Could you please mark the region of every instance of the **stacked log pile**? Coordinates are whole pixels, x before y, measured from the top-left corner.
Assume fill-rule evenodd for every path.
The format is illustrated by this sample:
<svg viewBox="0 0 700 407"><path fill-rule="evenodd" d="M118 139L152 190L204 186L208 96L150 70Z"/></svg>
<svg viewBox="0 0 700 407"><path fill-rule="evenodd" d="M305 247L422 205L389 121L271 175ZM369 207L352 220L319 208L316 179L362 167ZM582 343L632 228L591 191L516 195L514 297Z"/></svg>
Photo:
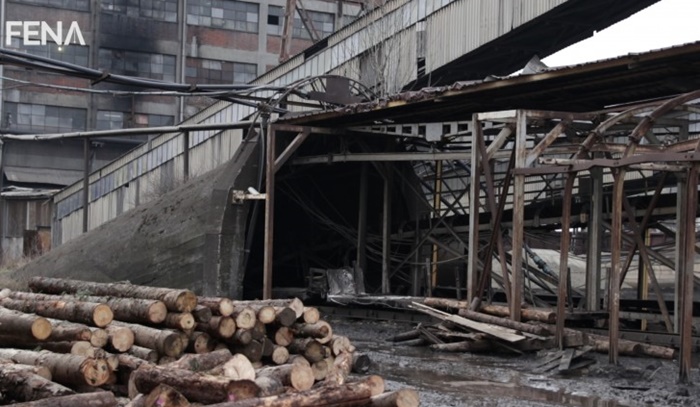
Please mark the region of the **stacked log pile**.
<svg viewBox="0 0 700 407"><path fill-rule="evenodd" d="M400 333L389 339L397 345L412 346L428 346L435 351L450 352L490 352L497 351L521 354L525 352L553 349L560 349L556 337L556 314L553 310L533 309L522 309L522 318L528 322L517 322L508 318L508 307L493 305L484 306L478 311L471 311L467 302L438 298L425 298L418 302L413 302L409 307L431 316L441 322L430 326L419 325L413 330ZM585 356L589 352L607 353L609 349L609 341L607 337L565 327L563 339L564 350L545 357L543 363L537 366L537 370L545 372L557 367L559 372L574 370L590 365L593 361ZM634 356L644 356L668 359L673 359L676 351L672 348L620 339L617 347L621 355Z"/></svg>
<svg viewBox="0 0 700 407"><path fill-rule="evenodd" d="M219 407L266 406L418 406L418 395L410 388L385 393L383 378L367 374L370 359L357 351L348 338L334 334L332 328L313 307L307 307L298 299L263 301L232 301L226 298L197 297L192 291L114 283L110 284L36 277L29 282L32 292L0 290L0 404L18 403L22 406L164 406L213 405Z"/></svg>

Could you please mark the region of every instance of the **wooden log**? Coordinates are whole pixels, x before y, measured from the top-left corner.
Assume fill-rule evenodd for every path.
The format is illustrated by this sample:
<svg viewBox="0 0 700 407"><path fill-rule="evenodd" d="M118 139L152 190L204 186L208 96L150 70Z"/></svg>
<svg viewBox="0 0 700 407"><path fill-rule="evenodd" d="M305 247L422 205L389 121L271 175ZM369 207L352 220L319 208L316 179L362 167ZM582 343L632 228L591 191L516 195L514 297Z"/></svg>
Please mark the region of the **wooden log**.
<svg viewBox="0 0 700 407"><path fill-rule="evenodd" d="M145 398L144 403L144 407L186 407L190 406L189 401L179 392L170 386L164 384L160 384L151 391Z"/></svg>
<svg viewBox="0 0 700 407"><path fill-rule="evenodd" d="M255 325L254 326L251 330L252 339L259 340L261 340L266 337L267 333L266 327L264 323L259 320L257 320Z"/></svg>
<svg viewBox="0 0 700 407"><path fill-rule="evenodd" d="M293 341L294 337L292 330L287 327L280 327L274 331L273 335L275 344L282 346L287 346Z"/></svg>
<svg viewBox="0 0 700 407"><path fill-rule="evenodd" d="M446 352L481 352L488 351L493 349L493 345L490 341L486 340L471 341L467 340L468 341L452 342L453 343L435 344L429 346L435 351Z"/></svg>
<svg viewBox="0 0 700 407"><path fill-rule="evenodd" d="M256 374L254 367L247 357L241 354L234 355L225 362L207 371L206 373L215 376L222 376L234 380L255 380Z"/></svg>
<svg viewBox="0 0 700 407"><path fill-rule="evenodd" d="M36 300L18 300L7 298L2 298L0 303L3 307L21 312L32 313L46 317L53 318L94 325L98 327L103 327L109 324L113 319L113 315L112 311L108 305L101 303L96 303L77 301L53 300L40 301Z"/></svg>
<svg viewBox="0 0 700 407"><path fill-rule="evenodd" d="M322 344L321 344L316 340L312 338L299 338L292 341L288 347L289 352L302 355L312 363L322 360L329 356Z"/></svg>
<svg viewBox="0 0 700 407"><path fill-rule="evenodd" d="M417 347L424 346L429 343L423 338L421 337L418 338L395 343L396 346L406 346Z"/></svg>
<svg viewBox="0 0 700 407"><path fill-rule="evenodd" d="M521 311L521 318L526 321L537 321L552 324L556 323L556 311L549 309L543 309L523 308ZM496 305L490 304L492 305L482 305L479 310L483 313L489 314L501 317L510 317L510 312L507 306Z"/></svg>
<svg viewBox="0 0 700 407"><path fill-rule="evenodd" d="M325 381L329 385L333 385L337 386L345 383L352 369L352 365L353 359L351 353L342 353L336 357L333 364L330 368Z"/></svg>
<svg viewBox="0 0 700 407"><path fill-rule="evenodd" d="M234 304L230 299L221 297L204 297L200 296L198 299L198 303L210 309L215 315L227 317L233 313L234 309Z"/></svg>
<svg viewBox="0 0 700 407"><path fill-rule="evenodd" d="M117 407L118 403L113 393L104 391L90 393L78 394L61 396L21 403L14 404L15 407Z"/></svg>
<svg viewBox="0 0 700 407"><path fill-rule="evenodd" d="M131 399L124 407L145 407L146 395L139 393L132 398Z"/></svg>
<svg viewBox="0 0 700 407"><path fill-rule="evenodd" d="M135 345L127 351L128 355L135 357L146 362L154 364L157 363L159 358L157 350L152 349Z"/></svg>
<svg viewBox="0 0 700 407"><path fill-rule="evenodd" d="M472 320L497 325L540 336L549 336L551 331L539 325L524 323L505 318L495 316L479 312L472 311L468 309L459 309L458 315Z"/></svg>
<svg viewBox="0 0 700 407"><path fill-rule="evenodd" d="M159 300L166 304L167 309L174 312L191 312L197 304L197 298L195 294L189 290L163 288L135 285L124 283L99 283L75 280L62 279L42 277L34 277L29 281L29 286L33 291L37 291L49 293L74 293L81 292L99 296L107 296Z"/></svg>
<svg viewBox="0 0 700 407"><path fill-rule="evenodd" d="M304 307L304 309L302 317L303 322L309 324L314 324L320 321L320 314L319 310L315 307Z"/></svg>
<svg viewBox="0 0 700 407"><path fill-rule="evenodd" d="M3 334L17 336L21 338L41 340L45 340L50 337L52 330L52 325L46 318L0 307L0 324Z"/></svg>
<svg viewBox="0 0 700 407"><path fill-rule="evenodd" d="M256 385L260 388L260 397L265 397L272 396L280 394L284 392L285 388L281 382L275 378L267 376L257 377L255 380Z"/></svg>
<svg viewBox="0 0 700 407"><path fill-rule="evenodd" d="M256 315L258 320L264 324L270 324L274 322L276 317L276 311L274 307L269 305L262 305L258 307L253 307L256 311Z"/></svg>
<svg viewBox="0 0 700 407"><path fill-rule="evenodd" d="M183 330L189 330L195 328L195 321L194 316L190 313L172 313L167 313L167 314L163 325L169 328Z"/></svg>
<svg viewBox="0 0 700 407"><path fill-rule="evenodd" d="M299 391L309 390L314 385L314 375L311 367L301 364L286 364L284 365L263 367L263 368L256 371L257 377L272 377L280 381L283 385L291 387Z"/></svg>
<svg viewBox="0 0 700 407"><path fill-rule="evenodd" d="M215 316L207 323L197 323L196 329L207 333L214 337L225 339L231 338L237 329L235 321L231 317Z"/></svg>
<svg viewBox="0 0 700 407"><path fill-rule="evenodd" d="M36 352L27 350L7 349L0 349L0 358L9 359L22 364L46 366L51 372L52 380L63 385L87 385L96 387L106 383L109 378L109 368L105 360L88 358L80 356L68 354L59 354L47 351Z"/></svg>
<svg viewBox="0 0 700 407"><path fill-rule="evenodd" d="M31 401L46 398L74 394L75 392L69 388L53 382L48 378L42 376L36 373L36 367L32 366L7 363L0 363L0 392L4 395L7 400L12 400L16 402Z"/></svg>
<svg viewBox="0 0 700 407"><path fill-rule="evenodd" d="M631 342L626 342L620 341L618 345L618 350L619 354L623 355L632 356L640 356L640 344ZM593 347L593 350L600 353L609 353L610 343L607 338L603 339L604 338L588 337L587 344Z"/></svg>
<svg viewBox="0 0 700 407"><path fill-rule="evenodd" d="M250 343L253 339L251 329L245 329L239 327L234 334L230 339L230 343L237 345L246 345Z"/></svg>
<svg viewBox="0 0 700 407"><path fill-rule="evenodd" d="M369 376L358 381L338 386L322 386L306 391L285 393L280 395L252 399L235 402L220 403L211 405L210 407L289 407L312 406L349 406L353 402L360 402L367 401L372 397L383 393L385 388L384 381L380 376Z"/></svg>
<svg viewBox="0 0 700 407"><path fill-rule="evenodd" d="M186 345L182 340L179 333L171 331L152 328L141 325L115 321L112 325L131 329L134 335L134 344L138 346L156 350L160 354L173 357L179 357L184 352Z"/></svg>
<svg viewBox="0 0 700 407"><path fill-rule="evenodd" d="M328 343L332 340L333 332L331 326L325 321L319 321L311 325L307 323L294 324L292 328L295 336L300 337L306 337L315 338L319 343L324 344Z"/></svg>
<svg viewBox="0 0 700 407"><path fill-rule="evenodd" d="M300 299L296 298L290 299L277 299L263 300L241 301L233 301L234 306L249 306L254 308L264 306L272 306L276 308L282 307L286 307L291 308L295 312L296 318L302 317L304 309L304 304Z"/></svg>
<svg viewBox="0 0 700 407"><path fill-rule="evenodd" d="M149 393L160 384L165 384L177 389L190 401L210 404L230 400L242 400L258 396L259 389L253 381L247 380L230 380L184 370L175 369L167 367L144 364L132 373L133 384L140 393Z"/></svg>
<svg viewBox="0 0 700 407"><path fill-rule="evenodd" d="M378 407L418 407L420 403L418 392L413 389L401 389L394 391L372 396L368 403L359 405L357 406Z"/></svg>
<svg viewBox="0 0 700 407"><path fill-rule="evenodd" d="M108 344L111 349L117 352L122 353L128 351L134 344L135 338L134 334L132 330L126 327L122 327L111 325L104 328L108 335Z"/></svg>
<svg viewBox="0 0 700 407"><path fill-rule="evenodd" d="M218 342L205 332L194 331L190 336L190 338L187 349L187 352L196 353L205 353L213 351L217 343Z"/></svg>
<svg viewBox="0 0 700 407"><path fill-rule="evenodd" d="M196 322L207 323L209 322L213 315L212 311L210 308L200 304L198 304L192 312L192 314ZM199 296L198 301L200 297Z"/></svg>
<svg viewBox="0 0 700 407"><path fill-rule="evenodd" d="M109 335L105 329L90 327L91 334L90 341L91 344L96 347L102 347L106 346L109 342Z"/></svg>
<svg viewBox="0 0 700 407"><path fill-rule="evenodd" d="M259 341L263 344L262 351L262 356L265 357L271 357L272 354L276 345L269 338L265 337Z"/></svg>
<svg viewBox="0 0 700 407"><path fill-rule="evenodd" d="M90 327L84 324L76 323L57 319L47 318L51 324L52 328L50 336L45 340L48 341L54 342L71 341L91 341L92 336L92 332ZM99 329L98 327L93 329Z"/></svg>
<svg viewBox="0 0 700 407"><path fill-rule="evenodd" d="M661 346L648 344L629 340L619 339L618 342L618 350L621 354L631 356L641 356L639 355L665 359L673 359L676 355L675 349ZM609 338L604 336L592 334L585 334L584 342L594 347L594 350L599 352L606 353L609 351Z"/></svg>
<svg viewBox="0 0 700 407"><path fill-rule="evenodd" d="M363 353L356 352L352 354L352 372L360 374L365 374L369 371L371 364L371 360L368 355Z"/></svg>
<svg viewBox="0 0 700 407"><path fill-rule="evenodd" d="M228 361L234 356L228 349L221 349L212 352L199 354L186 354L173 363L167 364L169 368L199 372L207 371Z"/></svg>
<svg viewBox="0 0 700 407"><path fill-rule="evenodd" d="M351 343L348 337L342 336L334 335L330 341L330 345L333 355L336 356L343 352L349 352L351 348Z"/></svg>
<svg viewBox="0 0 700 407"><path fill-rule="evenodd" d="M285 307L279 307L275 309L275 323L279 326L285 327L289 327L293 325L296 321L297 317L295 312L291 308Z"/></svg>
<svg viewBox="0 0 700 407"><path fill-rule="evenodd" d="M237 328L249 329L253 328L257 320L256 311L250 307L244 307L236 306L231 316L235 320Z"/></svg>
<svg viewBox="0 0 700 407"><path fill-rule="evenodd" d="M294 355L289 355L288 362L288 364L302 364L309 367L311 366L310 362L304 356L296 354L292 354Z"/></svg>
<svg viewBox="0 0 700 407"><path fill-rule="evenodd" d="M419 338L420 334L419 330L415 329L413 329L413 330L400 333L395 335L389 339L389 341L394 342L401 342L409 340L411 340Z"/></svg>
<svg viewBox="0 0 700 407"><path fill-rule="evenodd" d="M263 349L263 345L260 341L252 340L246 345L234 347L235 351L244 355L253 363L261 361Z"/></svg>
<svg viewBox="0 0 700 407"><path fill-rule="evenodd" d="M330 369L330 368L326 359L313 363L311 366L315 381L321 381L325 379Z"/></svg>
<svg viewBox="0 0 700 407"><path fill-rule="evenodd" d="M277 345L275 345L271 357L272 362L277 365L281 365L286 363L289 359L289 353L286 347Z"/></svg>
<svg viewBox="0 0 700 407"><path fill-rule="evenodd" d="M13 369L19 369L24 370L42 377L50 381L52 378L50 370L44 366L31 365L21 364L15 363L14 361L7 359L0 359L0 364L10 364L14 366Z"/></svg>
<svg viewBox="0 0 700 407"><path fill-rule="evenodd" d="M161 301L155 300L131 298L125 298L102 296L89 296L78 294L74 294L70 295L66 294L60 295L26 292L13 292L10 296L10 298L22 300L45 301L76 301L108 304L114 315L114 319L127 322L159 324L164 321L167 311L165 304Z"/></svg>

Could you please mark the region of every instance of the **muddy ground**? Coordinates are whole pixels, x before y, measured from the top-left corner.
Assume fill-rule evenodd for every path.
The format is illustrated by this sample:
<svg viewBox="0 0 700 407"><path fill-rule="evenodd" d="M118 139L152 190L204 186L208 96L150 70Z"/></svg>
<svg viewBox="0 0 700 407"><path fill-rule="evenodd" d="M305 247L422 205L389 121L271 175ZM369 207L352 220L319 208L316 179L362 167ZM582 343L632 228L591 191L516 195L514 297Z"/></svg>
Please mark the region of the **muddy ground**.
<svg viewBox="0 0 700 407"><path fill-rule="evenodd" d="M693 386L678 385L678 361L663 361L655 359L621 357L620 366L608 365L607 355L594 355L598 362L574 376L543 375L530 373L544 355L533 354L521 356L499 354L433 353L429 348L397 347L385 341L396 333L412 329L415 324L392 322L383 322L331 319L335 333L349 336L358 349L369 354L373 362L370 373L378 374L385 378L388 389L410 387L420 391L421 406L429 407L456 406L564 406L605 407L628 406L700 406L700 374L696 368L692 371Z"/></svg>

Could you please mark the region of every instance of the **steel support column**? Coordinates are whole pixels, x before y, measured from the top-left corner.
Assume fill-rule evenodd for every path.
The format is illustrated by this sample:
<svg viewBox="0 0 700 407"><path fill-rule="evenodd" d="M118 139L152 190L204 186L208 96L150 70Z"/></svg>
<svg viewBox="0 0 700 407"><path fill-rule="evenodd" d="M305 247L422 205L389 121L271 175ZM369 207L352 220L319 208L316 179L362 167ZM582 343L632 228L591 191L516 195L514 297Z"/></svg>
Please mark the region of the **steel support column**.
<svg viewBox="0 0 700 407"><path fill-rule="evenodd" d="M602 218L603 212L603 170L600 168L594 168L590 170L591 178L591 194L590 213L588 223L588 232L587 247L585 293L586 299L586 309L590 311L596 311L600 309L601 257L603 234Z"/></svg>
<svg viewBox="0 0 700 407"><path fill-rule="evenodd" d="M689 383L692 364L692 328L694 282L695 244L695 232L697 209L698 175L699 164L695 164L688 172L688 176L685 188L685 211L679 214L678 227L684 231L685 238L682 242L681 257L677 259L677 273L682 275L680 341L680 371L679 380L683 383Z"/></svg>
<svg viewBox="0 0 700 407"><path fill-rule="evenodd" d="M687 210L687 181L686 174L677 174L677 188L676 211L677 215L675 237L675 256L676 260L675 264L674 299L674 333L680 333L681 329L682 301L683 260L685 257L685 247L684 243L687 239L686 230L681 226L682 216Z"/></svg>
<svg viewBox="0 0 700 407"><path fill-rule="evenodd" d="M576 173L569 173L567 175L564 193L564 198L562 202L561 236L560 249L560 268L558 289L557 304L556 337L560 349L564 349L564 325L566 317L565 310L566 312L567 296L569 281L568 256L570 241L570 228L571 210L573 189Z"/></svg>
<svg viewBox="0 0 700 407"><path fill-rule="evenodd" d="M356 287L360 288L360 283L359 278L363 278L364 274L367 270L366 265L366 252L367 218L367 203L368 181L368 163L362 163L361 165L359 198L358 207L358 230L356 254L356 270L355 275L356 283ZM362 281L362 287L364 287L364 281Z"/></svg>
<svg viewBox="0 0 700 407"><path fill-rule="evenodd" d="M471 163L471 181L469 187L469 230L467 276L467 300L473 303L475 299L480 298L481 294L478 290L478 282L479 278L478 274L479 252L479 213L480 181L480 156L474 138L479 136L481 133L474 130L481 127L481 122L474 116L472 123L472 138Z"/></svg>
<svg viewBox="0 0 700 407"><path fill-rule="evenodd" d="M619 313L621 262L622 228L622 203L624 191L624 170L616 170L614 176L611 233L611 269L609 279L609 357L610 364L618 364Z"/></svg>
<svg viewBox="0 0 700 407"><path fill-rule="evenodd" d="M382 230L383 234L382 257L382 294L390 294L390 281L391 265L390 261L391 239L391 184L393 172L391 168L391 164L387 163L386 167L383 191L383 203Z"/></svg>
<svg viewBox="0 0 700 407"><path fill-rule="evenodd" d="M513 276L511 288L512 288L510 310L510 315L513 320L520 321L521 317L521 308L523 284L522 256L524 240L524 217L525 195L525 176L517 172L514 178L513 201L513 210L512 253L512 272ZM515 164L514 171L524 167L527 154L526 138L527 134L527 117L525 111L519 110L516 115L515 154Z"/></svg>
<svg viewBox="0 0 700 407"><path fill-rule="evenodd" d="M265 217L264 250L263 275L263 299L270 299L272 294L273 247L274 217L275 163L275 144L276 140L275 133L275 127L269 126L267 130L267 136L266 143L267 147L266 156L266 179L265 190L266 194Z"/></svg>
<svg viewBox="0 0 700 407"><path fill-rule="evenodd" d="M83 233L88 232L89 220L89 188L90 166L90 138L88 137L83 140L83 145L84 149L83 154L83 183L82 200L83 208L82 229Z"/></svg>

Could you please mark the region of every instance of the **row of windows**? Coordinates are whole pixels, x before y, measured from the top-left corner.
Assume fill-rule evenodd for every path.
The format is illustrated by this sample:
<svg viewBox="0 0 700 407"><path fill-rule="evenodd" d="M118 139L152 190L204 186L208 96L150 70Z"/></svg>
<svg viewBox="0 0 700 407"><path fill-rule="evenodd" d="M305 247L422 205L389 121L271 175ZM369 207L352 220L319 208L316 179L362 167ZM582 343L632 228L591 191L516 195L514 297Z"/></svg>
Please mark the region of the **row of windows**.
<svg viewBox="0 0 700 407"><path fill-rule="evenodd" d="M249 83L257 77L257 65L253 64L202 59L188 59L186 65L186 77L188 82L200 82L214 84Z"/></svg>
<svg viewBox="0 0 700 407"><path fill-rule="evenodd" d="M90 9L89 5L91 0L22 0L17 2L25 4L29 4L67 9L81 11L89 11Z"/></svg>
<svg viewBox="0 0 700 407"><path fill-rule="evenodd" d="M175 81L176 63L176 57L172 55L121 50L117 50L102 48L98 52L98 67L113 73L157 79L167 81Z"/></svg>
<svg viewBox="0 0 700 407"><path fill-rule="evenodd" d="M307 13L310 18L314 30L319 34L320 38L324 38L334 32L335 22L335 16L332 14L307 10ZM269 6L268 10L267 27L267 33L271 35L282 35L284 23L284 8L277 6ZM304 25L297 10L294 16L292 36L296 38L312 39L311 34Z"/></svg>
<svg viewBox="0 0 700 407"><path fill-rule="evenodd" d="M248 32L258 32L259 12L259 4L238 1L222 0L190 0L187 5L187 24L196 25L227 29Z"/></svg>
<svg viewBox="0 0 700 407"><path fill-rule="evenodd" d="M86 130L87 125L87 110L82 108L75 108L25 103L5 102L4 106L5 112L2 127L8 129L23 132L69 132ZM119 129L127 127L147 127L170 126L174 124L174 116L152 114L144 114L140 113L134 114L132 123L127 121L128 113L113 111L98 110L97 117L96 130L103 130Z"/></svg>
<svg viewBox="0 0 700 407"><path fill-rule="evenodd" d="M20 49L30 54L70 63L76 64L82 66L88 66L89 47L76 44L71 44L67 46L61 46L55 43L48 43L45 45L35 45L22 47L19 38L13 37L11 40L11 48Z"/></svg>
<svg viewBox="0 0 700 407"><path fill-rule="evenodd" d="M138 17L149 18L169 22L177 22L177 0L101 0L101 10L117 14L123 14L132 17Z"/></svg>

